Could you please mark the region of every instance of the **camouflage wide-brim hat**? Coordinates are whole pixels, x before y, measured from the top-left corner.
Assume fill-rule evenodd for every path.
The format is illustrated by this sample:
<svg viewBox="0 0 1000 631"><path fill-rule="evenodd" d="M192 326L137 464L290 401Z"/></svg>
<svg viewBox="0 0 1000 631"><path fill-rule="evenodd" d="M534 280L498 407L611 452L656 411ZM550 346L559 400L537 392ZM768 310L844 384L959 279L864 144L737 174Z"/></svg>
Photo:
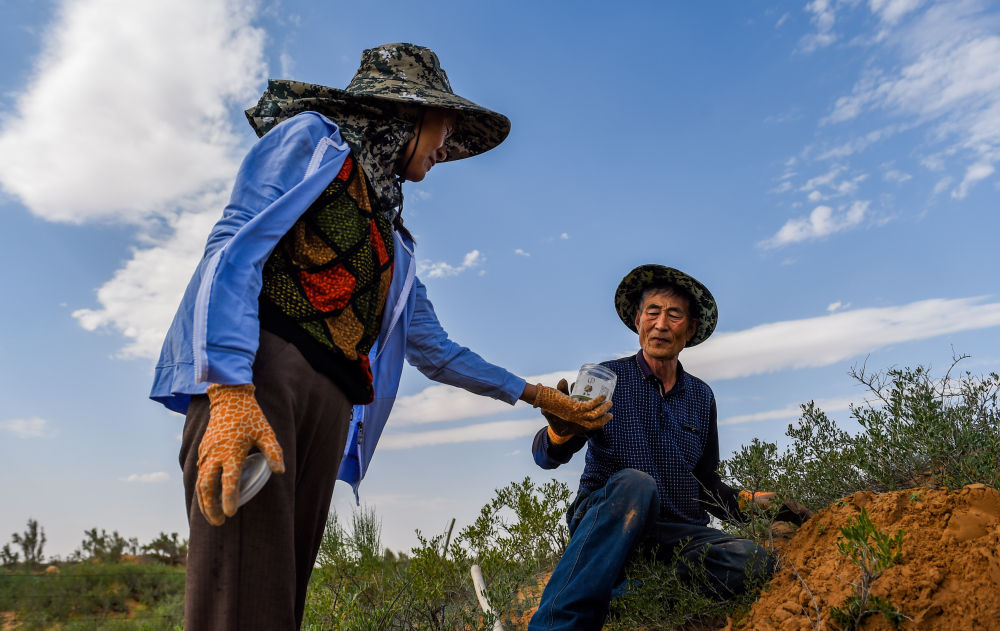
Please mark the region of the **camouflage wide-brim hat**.
<svg viewBox="0 0 1000 631"><path fill-rule="evenodd" d="M440 108L454 111L457 115L456 127L445 145L448 161L465 158L485 152L500 144L510 132L509 118L455 94L436 54L428 48L407 43L384 44L363 52L359 69L345 90L319 85L287 80L271 80L256 107L246 110L247 119L260 137L281 121L304 111L316 111L335 119L340 112L356 114L359 110L377 116L381 105L400 104Z"/></svg>
<svg viewBox="0 0 1000 631"><path fill-rule="evenodd" d="M692 309L696 312L692 314L698 319L698 325L693 338L685 345L690 348L706 340L715 329L718 319L718 311L715 299L703 284L689 275L670 267L654 264L647 264L635 268L622 279L615 293L615 307L620 318L629 329L636 332L635 316L644 292L647 288L666 285L673 285L688 293L693 300Z"/></svg>

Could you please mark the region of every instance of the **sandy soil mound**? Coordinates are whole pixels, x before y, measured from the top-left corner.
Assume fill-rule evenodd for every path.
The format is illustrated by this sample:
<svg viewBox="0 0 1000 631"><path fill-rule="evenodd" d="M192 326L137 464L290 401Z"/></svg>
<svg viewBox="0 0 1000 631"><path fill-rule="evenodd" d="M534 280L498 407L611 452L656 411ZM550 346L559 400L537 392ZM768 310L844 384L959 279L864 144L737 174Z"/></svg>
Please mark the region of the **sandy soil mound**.
<svg viewBox="0 0 1000 631"><path fill-rule="evenodd" d="M848 581L857 581L858 568L839 553L836 543L842 536L839 528L865 508L880 531L891 533L903 528L902 560L874 581L871 593L888 599L909 618L900 628L942 631L1000 630L1000 491L983 485L971 485L955 491L910 490L879 494L859 492L821 511L803 525L788 544L782 547L783 566L742 623L726 626L726 630L792 631L820 629L832 631L837 627L829 622L829 607L842 605L853 589ZM866 618L860 628L867 631L892 629L893 625L877 613ZM823 621L817 624L816 606Z"/></svg>

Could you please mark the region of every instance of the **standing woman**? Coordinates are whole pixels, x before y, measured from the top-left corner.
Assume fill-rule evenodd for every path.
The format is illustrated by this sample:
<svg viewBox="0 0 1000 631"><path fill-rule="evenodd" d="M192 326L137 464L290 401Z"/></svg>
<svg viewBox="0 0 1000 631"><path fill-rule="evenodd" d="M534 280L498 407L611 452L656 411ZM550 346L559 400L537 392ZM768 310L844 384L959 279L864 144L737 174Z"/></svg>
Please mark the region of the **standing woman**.
<svg viewBox="0 0 1000 631"><path fill-rule="evenodd" d="M509 133L509 119L454 94L434 52L411 44L390 44L363 51L361 66L346 90L290 81L272 81L256 107L246 113L260 139L243 160L229 204L209 236L205 250L168 333L156 369L151 398L187 416L180 451L190 528L185 605L186 631L205 629L273 630L296 629L301 625L307 584L324 530L336 478L349 482L357 491L394 401L404 358L432 379L513 404L519 398L584 427L607 416L610 401L575 402L553 388L531 384L448 339L416 274L412 238L401 222L402 180L420 181L436 163L473 156L497 146ZM237 512L239 469L252 447L260 450L275 474L258 495Z"/></svg>

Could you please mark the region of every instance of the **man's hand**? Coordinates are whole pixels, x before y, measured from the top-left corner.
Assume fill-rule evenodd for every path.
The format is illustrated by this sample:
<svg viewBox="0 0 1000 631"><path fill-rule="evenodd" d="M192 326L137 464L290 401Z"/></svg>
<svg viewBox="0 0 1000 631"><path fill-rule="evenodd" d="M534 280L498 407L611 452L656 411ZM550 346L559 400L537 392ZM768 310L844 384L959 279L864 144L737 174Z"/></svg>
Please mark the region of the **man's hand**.
<svg viewBox="0 0 1000 631"><path fill-rule="evenodd" d="M782 503L775 516L775 521L784 521L800 525L813 516L814 512L794 500L788 500ZM777 494L773 492L751 492L743 489L738 496L738 504L741 511L747 511L753 504L765 508L771 507Z"/></svg>
<svg viewBox="0 0 1000 631"><path fill-rule="evenodd" d="M570 399L568 385L565 379L561 379L555 389L538 384L534 406L540 408L549 425L549 438L558 445L565 442L575 435L580 435L603 427L613 417L609 412L612 405L612 401L606 401L603 395L587 401Z"/></svg>
<svg viewBox="0 0 1000 631"><path fill-rule="evenodd" d="M209 422L198 449L198 478L196 484L196 493L201 511L209 523L216 526L224 524L225 517L232 517L236 512L239 493L238 487L242 463L250 449L255 445L264 455L272 471L279 474L285 471L282 450L271 427L265 418L255 398L253 384L235 385L212 384L206 389L211 404Z"/></svg>

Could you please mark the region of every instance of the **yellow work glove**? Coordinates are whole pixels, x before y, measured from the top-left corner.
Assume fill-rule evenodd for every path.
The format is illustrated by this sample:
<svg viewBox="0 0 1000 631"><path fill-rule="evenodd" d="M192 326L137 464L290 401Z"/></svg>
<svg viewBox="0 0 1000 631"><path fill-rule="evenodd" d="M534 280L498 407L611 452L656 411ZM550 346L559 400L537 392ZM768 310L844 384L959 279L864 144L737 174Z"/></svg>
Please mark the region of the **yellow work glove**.
<svg viewBox="0 0 1000 631"><path fill-rule="evenodd" d="M606 401L603 395L590 400L576 400L569 397L566 379L560 379L556 389L538 384L534 403L534 407L540 408L549 425L548 432L550 440L558 445L564 443L575 435L580 435L603 427L613 417L609 412L612 405L612 401Z"/></svg>
<svg viewBox="0 0 1000 631"><path fill-rule="evenodd" d="M236 512L239 495L239 481L242 464L249 451L254 445L263 453L272 472L281 474L285 471L282 450L254 395L255 388L252 384L234 385L211 384L206 391L211 404L209 422L198 449L196 493L201 511L209 523L216 526L224 524L225 517L232 517Z"/></svg>

